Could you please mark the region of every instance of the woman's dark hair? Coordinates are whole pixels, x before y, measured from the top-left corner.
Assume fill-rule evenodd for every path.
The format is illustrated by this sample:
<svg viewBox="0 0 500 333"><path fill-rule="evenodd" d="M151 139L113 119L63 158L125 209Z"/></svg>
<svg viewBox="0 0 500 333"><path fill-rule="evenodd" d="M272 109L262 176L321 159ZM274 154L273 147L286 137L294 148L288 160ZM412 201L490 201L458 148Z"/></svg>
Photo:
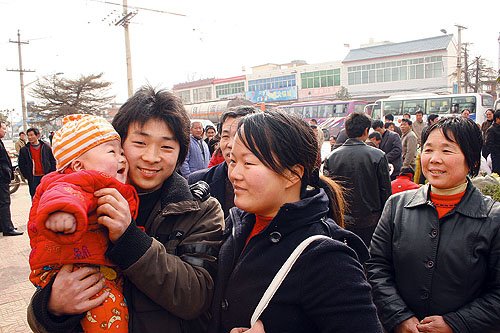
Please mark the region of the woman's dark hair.
<svg viewBox="0 0 500 333"><path fill-rule="evenodd" d="M275 111L252 114L245 117L239 122L237 136L248 149L265 165L280 175L284 175L286 170L298 175L292 168L297 165L304 167L304 173L301 179L301 197L305 196L308 185L318 188L323 188L329 197L329 208L328 216L343 228L343 219L345 203L341 186L325 176L319 176L319 171L316 164L319 149L317 137L307 123L297 116Z"/></svg>
<svg viewBox="0 0 500 333"><path fill-rule="evenodd" d="M163 121L173 133L180 146L180 149L176 167L180 167L186 158L190 141L190 121L182 103L181 99L174 94L166 90L156 90L150 86L143 86L121 106L118 112L113 119L112 124L121 137L122 144L127 137L130 124L137 123L142 127L148 120Z"/></svg>
<svg viewBox="0 0 500 333"><path fill-rule="evenodd" d="M427 128L422 137L422 146L424 146L431 132L437 129L441 130L448 141L456 143L460 148L465 158L466 163L469 169L469 175L472 177L477 176L479 172L481 157L481 152L483 144L483 139L481 131L478 125L474 121L469 118L459 117L444 117Z"/></svg>

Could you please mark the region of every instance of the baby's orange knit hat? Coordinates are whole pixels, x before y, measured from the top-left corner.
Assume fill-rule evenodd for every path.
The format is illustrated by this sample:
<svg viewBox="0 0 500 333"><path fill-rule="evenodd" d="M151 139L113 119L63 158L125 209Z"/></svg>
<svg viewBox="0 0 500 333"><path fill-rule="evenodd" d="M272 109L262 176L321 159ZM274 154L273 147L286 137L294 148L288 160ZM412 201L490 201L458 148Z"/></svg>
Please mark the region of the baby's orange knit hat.
<svg viewBox="0 0 500 333"><path fill-rule="evenodd" d="M64 170L71 162L84 153L102 143L116 139L120 141L120 136L108 121L101 117L85 114L74 114L64 117L63 122L63 126L54 134L52 142L52 150L57 164L56 166L58 171Z"/></svg>

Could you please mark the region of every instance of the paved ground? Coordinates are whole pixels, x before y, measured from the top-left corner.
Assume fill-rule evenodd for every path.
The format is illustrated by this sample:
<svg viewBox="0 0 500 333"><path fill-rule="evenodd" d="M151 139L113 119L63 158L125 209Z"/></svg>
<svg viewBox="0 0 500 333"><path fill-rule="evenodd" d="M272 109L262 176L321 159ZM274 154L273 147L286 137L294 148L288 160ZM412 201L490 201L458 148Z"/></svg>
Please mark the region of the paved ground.
<svg viewBox="0 0 500 333"><path fill-rule="evenodd" d="M28 278L30 271L28 260L30 251L29 238L26 231L29 211L31 204L31 200L27 184L22 184L16 193L11 195L11 213L14 226L25 233L22 236L4 237L0 232L0 333L7 332L31 332L27 323L26 316L26 310L31 297L35 290L34 286L30 283ZM9 140L3 140L7 150L15 152L13 143Z"/></svg>
<svg viewBox="0 0 500 333"><path fill-rule="evenodd" d="M30 283L28 278L30 272L28 258L30 252L29 239L26 229L31 201L27 184L23 184L15 194L11 195L11 213L14 226L25 233L21 236L8 237L0 236L0 332L31 332L26 320L26 309L31 296L35 290L34 286Z"/></svg>

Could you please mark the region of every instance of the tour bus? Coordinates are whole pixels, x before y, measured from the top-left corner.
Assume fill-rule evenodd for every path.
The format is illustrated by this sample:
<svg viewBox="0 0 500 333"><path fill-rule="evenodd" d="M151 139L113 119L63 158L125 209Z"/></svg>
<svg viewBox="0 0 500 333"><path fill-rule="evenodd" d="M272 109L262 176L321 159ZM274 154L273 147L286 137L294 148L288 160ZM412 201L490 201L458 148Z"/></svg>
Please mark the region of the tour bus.
<svg viewBox="0 0 500 333"><path fill-rule="evenodd" d="M308 121L311 119L316 119L320 128L328 131L329 135L337 136L340 131L344 126L345 116L354 112L363 112L365 106L368 102L357 100L343 101L339 100L331 101L324 101L315 101L292 103L294 104L280 106L277 108L283 111L298 115Z"/></svg>
<svg viewBox="0 0 500 333"><path fill-rule="evenodd" d="M423 111L424 115L437 114L440 116L459 115L465 109L470 110L470 118L481 125L485 118L486 109L493 108L494 102L493 98L490 94L479 93L447 94L443 95L432 93L426 94L400 95L378 100L373 104L368 104L365 108L365 113L371 113L373 119L381 119L387 114L391 113L399 121L406 112L413 116L419 110Z"/></svg>
<svg viewBox="0 0 500 333"><path fill-rule="evenodd" d="M217 124L220 120L221 114L225 112L229 108L234 106L245 105L252 105L252 102L245 99L239 99L223 100L219 101L215 101L193 104L185 104L184 106L188 114L191 119L207 119Z"/></svg>

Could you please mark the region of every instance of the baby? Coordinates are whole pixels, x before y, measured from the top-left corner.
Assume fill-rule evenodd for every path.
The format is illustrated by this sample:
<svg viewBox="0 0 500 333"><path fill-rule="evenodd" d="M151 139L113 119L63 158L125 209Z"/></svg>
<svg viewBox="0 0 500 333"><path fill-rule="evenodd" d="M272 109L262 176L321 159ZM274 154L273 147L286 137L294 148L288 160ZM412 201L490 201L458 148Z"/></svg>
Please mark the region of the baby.
<svg viewBox="0 0 500 333"><path fill-rule="evenodd" d="M74 264L74 269L88 265L99 266L106 280L106 286L97 296L109 291L109 296L103 304L89 311L81 321L84 332L96 332L104 329L116 332L128 332L128 311L122 291L123 279L120 272L105 255L109 242L108 229L97 223L97 198L93 193L102 188L116 188L128 201L132 218L137 216L138 197L134 188L126 184L128 165L123 153L119 136L110 123L101 117L77 114L64 117L62 128L54 134L52 148L58 170L44 176L35 194L30 212L28 228L31 248L30 259L31 272L30 280L38 289L49 285L63 264Z"/></svg>

